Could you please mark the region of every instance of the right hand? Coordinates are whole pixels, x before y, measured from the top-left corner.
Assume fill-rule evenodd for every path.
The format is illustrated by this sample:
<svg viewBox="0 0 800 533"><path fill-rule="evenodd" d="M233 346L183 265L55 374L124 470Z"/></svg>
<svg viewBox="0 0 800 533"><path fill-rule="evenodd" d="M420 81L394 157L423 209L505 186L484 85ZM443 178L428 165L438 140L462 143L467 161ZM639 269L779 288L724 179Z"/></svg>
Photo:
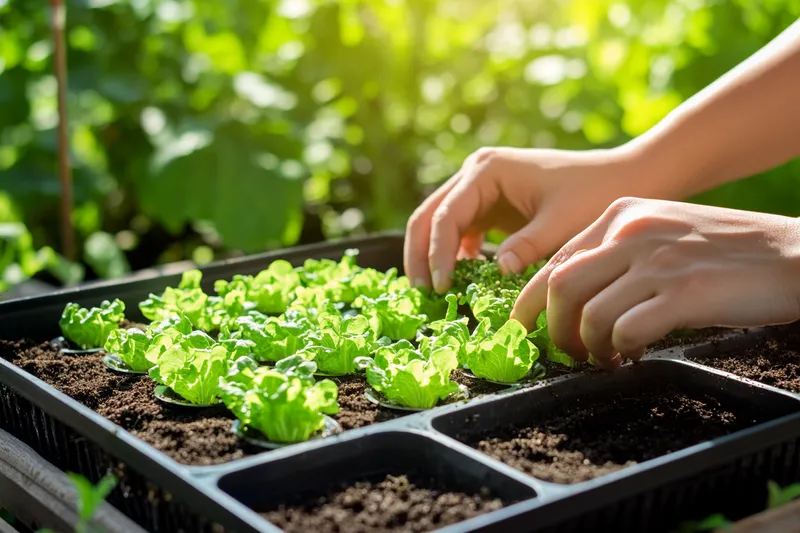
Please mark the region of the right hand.
<svg viewBox="0 0 800 533"><path fill-rule="evenodd" d="M498 248L497 259L503 272L518 272L556 250L598 218L614 200L624 196L647 196L656 192L659 180L651 174L639 173L634 152L623 147L609 150L579 151L503 148L483 148L471 155L460 170L420 205L408 220L404 256L405 271L414 285L432 287L441 294L451 286L450 276L457 258L478 258L486 230L496 229L510 235Z"/></svg>

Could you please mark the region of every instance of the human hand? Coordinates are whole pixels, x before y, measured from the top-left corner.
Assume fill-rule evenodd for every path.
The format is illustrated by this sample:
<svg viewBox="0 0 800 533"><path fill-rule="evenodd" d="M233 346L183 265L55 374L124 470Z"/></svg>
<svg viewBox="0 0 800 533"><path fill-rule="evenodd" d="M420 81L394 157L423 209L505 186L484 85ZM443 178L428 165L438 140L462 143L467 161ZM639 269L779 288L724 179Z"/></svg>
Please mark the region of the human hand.
<svg viewBox="0 0 800 533"><path fill-rule="evenodd" d="M467 159L460 171L429 197L414 213L408 221L404 259L405 271L415 285L432 287L439 293L446 291L450 285L450 275L458 258L474 258L478 256L486 230L497 229L510 235L498 249L497 260L503 272L519 272L555 250L597 218L615 199L627 194L663 196L658 187L672 180L657 180L652 171L645 175L639 172L639 162L632 151L622 147L617 149L579 152L555 150L496 148L481 149Z"/></svg>
<svg viewBox="0 0 800 533"><path fill-rule="evenodd" d="M550 337L556 345L578 361L586 361L590 354L599 367L615 369L624 357L636 360L641 358L647 345L660 339L675 329L717 326L748 327L791 322L800 318L800 220L781 216L666 201L625 198L613 203L598 220L566 244L533 278L520 294L511 315L531 330L546 305Z"/></svg>

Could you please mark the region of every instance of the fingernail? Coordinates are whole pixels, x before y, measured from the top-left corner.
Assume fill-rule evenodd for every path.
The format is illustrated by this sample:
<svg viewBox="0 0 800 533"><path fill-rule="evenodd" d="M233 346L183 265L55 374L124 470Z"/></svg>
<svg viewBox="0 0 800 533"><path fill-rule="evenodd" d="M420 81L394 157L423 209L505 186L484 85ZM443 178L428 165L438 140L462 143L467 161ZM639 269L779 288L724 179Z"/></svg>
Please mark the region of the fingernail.
<svg viewBox="0 0 800 533"><path fill-rule="evenodd" d="M522 268L522 262L516 254L510 251L501 253L498 257L498 263L501 269L504 274L513 273L518 273Z"/></svg>
<svg viewBox="0 0 800 533"><path fill-rule="evenodd" d="M412 279L412 286L417 287L427 288L428 284L426 279L421 277L417 277Z"/></svg>
<svg viewBox="0 0 800 533"><path fill-rule="evenodd" d="M446 291L446 279L443 275L441 271L437 269L432 271L432 279L433 287L436 292L440 294Z"/></svg>

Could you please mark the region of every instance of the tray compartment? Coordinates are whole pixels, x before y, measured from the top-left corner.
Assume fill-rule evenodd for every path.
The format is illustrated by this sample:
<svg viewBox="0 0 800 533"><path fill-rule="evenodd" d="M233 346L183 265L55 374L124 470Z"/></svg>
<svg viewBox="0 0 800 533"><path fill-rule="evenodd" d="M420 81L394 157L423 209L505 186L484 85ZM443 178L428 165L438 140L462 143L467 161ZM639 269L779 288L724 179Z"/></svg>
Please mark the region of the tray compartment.
<svg viewBox="0 0 800 533"><path fill-rule="evenodd" d="M160 532L222 532L222 526L196 512L189 509L183 501L177 500L170 494L151 482L143 475L104 450L99 446L23 397L4 384L0 383L0 428L35 448L37 452L63 471L79 473L96 483L106 474L112 473L120 478L120 483L108 498L109 502L135 522L149 531Z"/></svg>
<svg viewBox="0 0 800 533"><path fill-rule="evenodd" d="M783 485L800 481L800 415L793 415L782 420L767 423L761 431L751 431L739 438L730 439L674 461L662 461L646 470L646 475L629 475L605 483L585 484L583 491L579 485L568 497L551 502L522 515L511 517L503 523L509 531L518 529L538 533L578 533L586 531L612 531L622 533L672 533L685 521L703 519L711 514L720 513L733 520L758 512L766 503L766 484L771 479ZM535 526L525 528L525 521ZM631 473L640 467L631 467Z"/></svg>
<svg viewBox="0 0 800 533"><path fill-rule="evenodd" d="M695 347L684 352L685 358L705 367L712 368L755 381L800 395L800 321L786 326L763 328L750 334L726 342Z"/></svg>
<svg viewBox="0 0 800 533"><path fill-rule="evenodd" d="M630 469L626 461L633 460L640 464L704 441L743 431L756 431L757 424L800 411L800 404L795 397L768 388L755 386L677 361L652 360L627 366L612 374L581 375L554 383L472 404L431 419L434 429L463 443L491 454L504 462L540 479L568 485L587 481ZM686 429L694 432L684 439L661 443L659 431L680 432L683 418L687 420ZM518 441L516 427L521 428L526 441ZM629 427L634 428L628 439L622 431ZM674 400L663 400L665 394L674 394ZM608 421L602 425L593 422L601 418ZM657 424L661 427L649 432L651 424ZM525 427L534 427L537 431L524 431Z"/></svg>
<svg viewBox="0 0 800 533"><path fill-rule="evenodd" d="M326 493L361 480L378 481L389 475L397 476L407 474L411 477L417 470L430 474L443 490L479 495L483 487L489 490L492 498L499 498L505 504L503 509L452 525L460 531L472 531L471 527L491 520L495 515L513 511L507 505L536 498L537 494L533 488L498 472L483 462L464 455L445 444L416 432L400 431L378 431L353 439L341 441L288 457L276 462L269 461L224 475L218 481L218 487L256 512L265 512L283 504L295 506L307 505ZM285 499L287 494L292 496L290 500Z"/></svg>

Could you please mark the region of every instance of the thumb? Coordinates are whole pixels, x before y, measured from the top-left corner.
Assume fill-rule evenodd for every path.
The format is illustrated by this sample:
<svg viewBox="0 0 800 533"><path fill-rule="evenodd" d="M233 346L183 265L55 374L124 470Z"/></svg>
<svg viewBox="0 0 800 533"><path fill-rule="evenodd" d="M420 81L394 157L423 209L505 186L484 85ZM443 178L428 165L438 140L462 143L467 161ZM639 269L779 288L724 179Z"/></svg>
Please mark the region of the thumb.
<svg viewBox="0 0 800 533"><path fill-rule="evenodd" d="M505 274L522 272L526 267L540 260L561 246L565 239L557 229L560 225L556 219L547 212L542 212L537 214L532 221L515 233L506 238L498 248L496 255L501 271Z"/></svg>

